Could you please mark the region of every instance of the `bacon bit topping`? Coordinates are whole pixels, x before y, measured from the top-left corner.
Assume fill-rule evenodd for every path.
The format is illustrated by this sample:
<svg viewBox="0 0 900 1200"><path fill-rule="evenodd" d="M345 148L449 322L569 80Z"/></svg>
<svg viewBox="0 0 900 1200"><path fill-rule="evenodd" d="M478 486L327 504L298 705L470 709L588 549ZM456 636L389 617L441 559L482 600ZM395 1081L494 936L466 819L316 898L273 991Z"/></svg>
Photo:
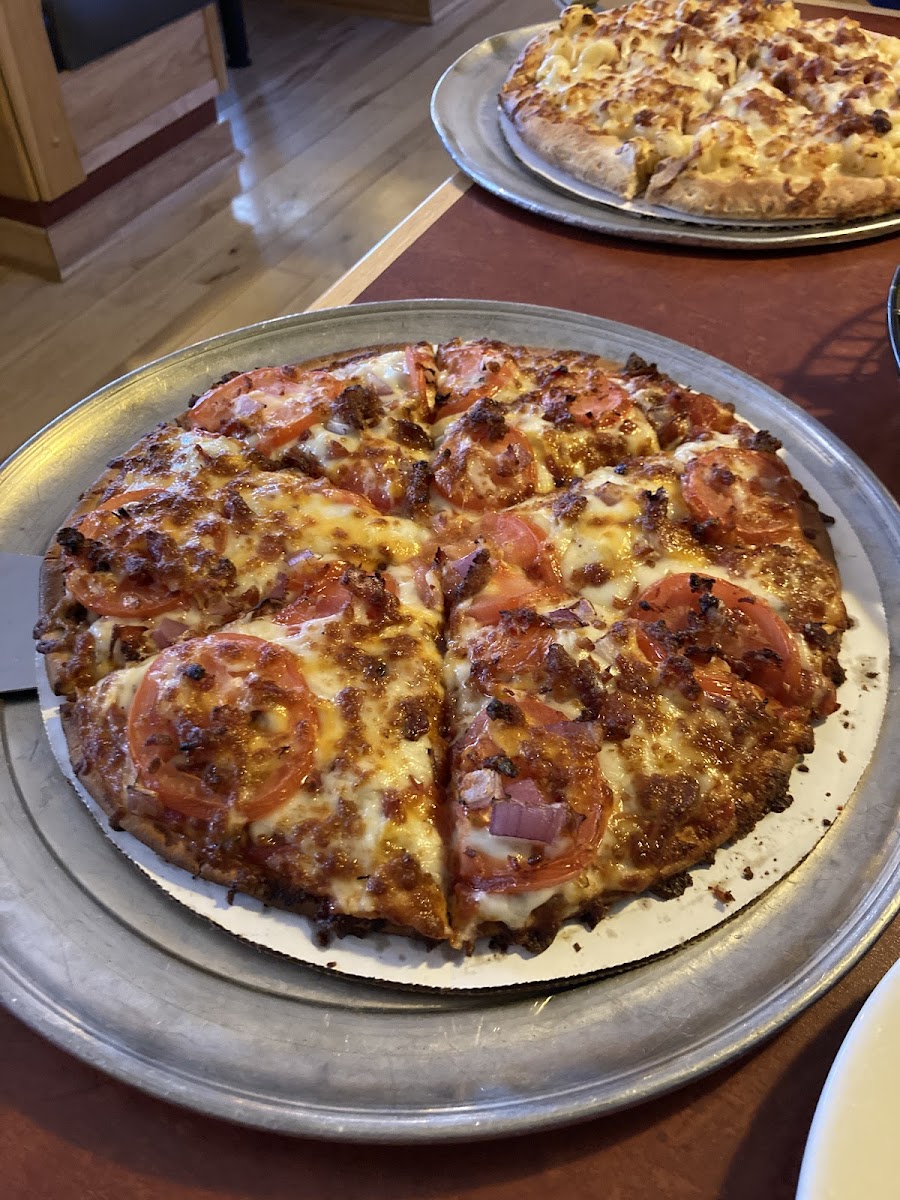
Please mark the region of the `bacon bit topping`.
<svg viewBox="0 0 900 1200"><path fill-rule="evenodd" d="M296 469L311 478L323 478L325 473L322 467L312 454L295 445L290 447L281 460L281 465Z"/></svg>
<svg viewBox="0 0 900 1200"><path fill-rule="evenodd" d="M891 132L893 126L891 121L886 112L881 109L875 109L870 118L871 126L874 132L879 135L883 135Z"/></svg>
<svg viewBox="0 0 900 1200"><path fill-rule="evenodd" d="M447 593L447 600L451 605L455 605L476 594L486 585L493 571L489 552L485 547L449 565L448 569L456 575L459 581L449 585Z"/></svg>
<svg viewBox="0 0 900 1200"><path fill-rule="evenodd" d="M513 778L517 777L519 772L512 760L507 755L494 755L484 760L484 767L509 778Z"/></svg>
<svg viewBox="0 0 900 1200"><path fill-rule="evenodd" d="M658 530L661 524L665 519L668 508L668 494L662 486L653 491L643 491L644 511L639 522L645 530L650 531Z"/></svg>
<svg viewBox="0 0 900 1200"><path fill-rule="evenodd" d="M342 575L340 582L351 594L363 601L370 621L375 629L398 622L400 618L400 607L398 599L388 591L383 578L377 574L372 574L353 568L348 568Z"/></svg>
<svg viewBox="0 0 900 1200"><path fill-rule="evenodd" d="M573 485L559 494L553 501L552 509L554 517L563 524L573 524L581 515L587 506L587 498L578 492Z"/></svg>
<svg viewBox="0 0 900 1200"><path fill-rule="evenodd" d="M554 388L542 398L542 419L558 429L567 430L574 428L575 422L570 410L570 406L576 398L574 394L565 392L558 388Z"/></svg>
<svg viewBox="0 0 900 1200"><path fill-rule="evenodd" d="M396 707L394 719L399 726L404 739L413 742L417 741L429 731L430 723L428 708L425 702L420 698L413 697L401 700Z"/></svg>
<svg viewBox="0 0 900 1200"><path fill-rule="evenodd" d="M71 527L64 527L58 531L56 538L56 542L67 551L76 556L81 554L85 544L86 540L82 534L77 530Z"/></svg>
<svg viewBox="0 0 900 1200"><path fill-rule="evenodd" d="M432 439L425 429L414 422L406 419L398 419L393 421L393 435L395 440L402 445L430 452L433 448Z"/></svg>
<svg viewBox="0 0 900 1200"><path fill-rule="evenodd" d="M254 526L256 519L252 510L237 490L232 486L228 487L222 507L223 514L237 531L243 533L249 532Z"/></svg>
<svg viewBox="0 0 900 1200"><path fill-rule="evenodd" d="M331 419L328 424L329 429L333 423L337 428L332 431L338 432L340 428L360 430L378 424L382 416L382 401L374 389L356 384L351 384L343 390L331 405Z"/></svg>
<svg viewBox="0 0 900 1200"><path fill-rule="evenodd" d="M476 438L490 443L501 440L507 432L507 426L502 405L490 398L482 398L468 409L462 420Z"/></svg>
<svg viewBox="0 0 900 1200"><path fill-rule="evenodd" d="M409 466L402 503L398 508L399 515L411 517L427 508L432 480L432 473L428 462L423 460L417 460Z"/></svg>
<svg viewBox="0 0 900 1200"><path fill-rule="evenodd" d="M501 701L493 698L487 705L485 710L489 719L499 721L511 725L518 725L524 722L523 714L517 705Z"/></svg>
<svg viewBox="0 0 900 1200"><path fill-rule="evenodd" d="M766 430L759 430L753 434L748 444L749 449L765 453L775 453L781 448L782 444L778 438Z"/></svg>
<svg viewBox="0 0 900 1200"><path fill-rule="evenodd" d="M587 563L574 571L572 576L573 582L577 587L586 585L601 586L611 578L611 571L601 562Z"/></svg>
<svg viewBox="0 0 900 1200"><path fill-rule="evenodd" d="M559 643L552 643L548 649L541 667L537 674L541 684L541 691L560 701L570 698L576 698L583 706L582 720L596 719L603 707L603 694L598 683L598 673L590 659L586 658L577 663Z"/></svg>

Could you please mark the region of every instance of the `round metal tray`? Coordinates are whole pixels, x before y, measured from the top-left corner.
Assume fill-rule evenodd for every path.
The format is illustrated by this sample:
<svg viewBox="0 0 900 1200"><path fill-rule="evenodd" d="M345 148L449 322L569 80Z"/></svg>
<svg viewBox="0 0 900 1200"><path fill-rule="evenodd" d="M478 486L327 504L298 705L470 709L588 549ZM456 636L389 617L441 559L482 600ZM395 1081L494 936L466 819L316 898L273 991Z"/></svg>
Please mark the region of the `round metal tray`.
<svg viewBox="0 0 900 1200"><path fill-rule="evenodd" d="M554 23L522 28L488 38L462 55L441 77L431 98L431 116L436 129L451 157L465 173L487 190L524 209L577 227L633 239L697 246L723 247L755 252L846 243L889 235L900 229L900 213L835 223L752 225L744 221L717 225L632 212L628 203L606 205L577 195L578 186L555 187L548 170L543 177L523 164L510 147L499 123L497 96L512 65L527 41Z"/></svg>
<svg viewBox="0 0 900 1200"><path fill-rule="evenodd" d="M540 995L434 995L393 991L324 974L259 951L209 926L165 897L114 849L64 780L47 745L37 700L23 699L3 706L0 764L0 999L27 1023L82 1059L160 1097L251 1125L298 1134L385 1141L473 1138L546 1127L631 1105L709 1072L768 1036L828 988L867 948L899 907L895 881L900 861L900 827L895 816L900 746L883 736L857 795L810 857L788 879L725 925L668 957L603 980ZM278 319L184 350L113 383L48 427L0 470L0 546L7 551L41 553L81 489L93 481L105 462L228 370L287 361L384 341L484 336L539 345L581 348L621 360L634 350L678 378L735 403L747 418L774 431L851 519L889 599L900 589L900 514L872 474L826 430L781 396L726 364L659 336L581 314L510 304L424 301L363 306ZM899 606L889 604L894 679L900 630ZM899 719L896 688L889 696L885 727Z"/></svg>

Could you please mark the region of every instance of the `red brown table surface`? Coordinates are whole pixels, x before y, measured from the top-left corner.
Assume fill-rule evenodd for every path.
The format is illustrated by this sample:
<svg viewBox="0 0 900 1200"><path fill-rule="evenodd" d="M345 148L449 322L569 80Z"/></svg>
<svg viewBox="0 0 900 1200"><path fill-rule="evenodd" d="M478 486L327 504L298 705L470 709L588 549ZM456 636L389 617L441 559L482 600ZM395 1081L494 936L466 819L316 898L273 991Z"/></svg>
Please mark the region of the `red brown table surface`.
<svg viewBox="0 0 900 1200"><path fill-rule="evenodd" d="M766 1045L702 1081L637 1108L574 1127L488 1143L411 1148L359 1146L293 1139L237 1127L170 1106L104 1076L48 1043L3 1011L0 1016L0 1195L11 1200L78 1197L186 1200L303 1197L307 1200L424 1197L440 1200L539 1200L556 1196L613 1200L785 1200L793 1196L808 1127L824 1080L842 1040L867 995L900 954L899 919L842 981ZM360 295L362 301L423 297L484 298L562 306L641 326L721 357L777 388L836 431L896 493L900 484L896 458L900 425L897 378L885 331L885 298L900 252L897 240L774 255L737 254L630 243L574 231L519 211L474 187L445 212Z"/></svg>
<svg viewBox="0 0 900 1200"><path fill-rule="evenodd" d="M900 922L896 922L848 976L769 1043L739 1062L670 1096L581 1126L490 1143L412 1148L351 1146L290 1139L236 1127L169 1106L101 1075L47 1043L6 1013L0 1013L0 1192L4 1197L183 1198L341 1197L530 1200L551 1196L683 1200L781 1200L793 1196L809 1122L833 1057L864 999L900 953ZM583 234L519 212L474 187L445 212L362 293L360 300L446 296L526 301L568 307L640 325L718 355L778 388L833 428L892 486L897 487L898 384L885 333L885 299L900 243L890 240L821 251L763 256L673 250Z"/></svg>

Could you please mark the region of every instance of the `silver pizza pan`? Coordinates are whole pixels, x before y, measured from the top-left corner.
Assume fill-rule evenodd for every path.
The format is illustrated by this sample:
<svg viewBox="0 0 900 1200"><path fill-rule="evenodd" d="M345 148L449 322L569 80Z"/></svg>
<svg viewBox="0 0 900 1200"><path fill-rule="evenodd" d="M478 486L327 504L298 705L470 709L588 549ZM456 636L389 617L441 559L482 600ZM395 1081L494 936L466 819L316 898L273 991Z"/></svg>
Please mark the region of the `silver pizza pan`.
<svg viewBox="0 0 900 1200"><path fill-rule="evenodd" d="M47 744L37 700L23 697L3 705L0 756L0 1000L29 1025L82 1059L161 1098L256 1127L321 1137L389 1141L468 1139L549 1127L629 1106L698 1078L766 1038L824 992L862 955L899 908L900 830L897 815L900 742L883 735L855 798L804 864L757 902L706 936L668 956L606 979L543 993L443 994L401 992L329 975L265 953L211 927L155 889L109 842L63 778ZM776 433L850 519L879 577L891 626L891 680L896 680L900 624L900 513L870 471L823 427L769 388L716 359L656 335L586 315L506 303L424 301L365 305L274 320L188 348L112 383L46 428L0 470L0 550L41 554L76 498L110 459L224 373L388 341L485 336L537 345L579 348L622 360L633 350L676 377L738 405L743 415ZM897 727L900 705L893 681L884 727Z"/></svg>
<svg viewBox="0 0 900 1200"><path fill-rule="evenodd" d="M681 219L638 211L642 205L614 201L601 203L573 181L563 184L561 174L546 166L537 169L532 155L522 155L533 165L530 169L512 149L501 127L496 96L523 46L553 23L526 27L490 37L467 51L448 68L435 87L431 103L432 121L450 156L467 175L490 192L526 210L579 228L632 239L696 246L724 247L755 252L822 246L877 238L900 231L900 213L836 222L750 224L745 221L715 224L703 219Z"/></svg>

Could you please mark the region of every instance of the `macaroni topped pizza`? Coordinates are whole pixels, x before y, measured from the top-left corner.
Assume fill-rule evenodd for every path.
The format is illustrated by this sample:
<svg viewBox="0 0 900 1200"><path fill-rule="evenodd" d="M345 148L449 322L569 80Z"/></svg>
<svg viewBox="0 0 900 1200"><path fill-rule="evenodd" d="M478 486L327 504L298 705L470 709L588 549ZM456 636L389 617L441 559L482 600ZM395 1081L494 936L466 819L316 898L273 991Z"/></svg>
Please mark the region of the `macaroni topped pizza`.
<svg viewBox="0 0 900 1200"><path fill-rule="evenodd" d="M888 213L900 206L900 40L868 31L847 16L803 20L791 0L639 0L599 14L577 4L564 11L558 25L530 41L513 67L500 93L501 107L526 146L573 177L628 199L638 198L690 214L748 219L836 219Z"/></svg>

